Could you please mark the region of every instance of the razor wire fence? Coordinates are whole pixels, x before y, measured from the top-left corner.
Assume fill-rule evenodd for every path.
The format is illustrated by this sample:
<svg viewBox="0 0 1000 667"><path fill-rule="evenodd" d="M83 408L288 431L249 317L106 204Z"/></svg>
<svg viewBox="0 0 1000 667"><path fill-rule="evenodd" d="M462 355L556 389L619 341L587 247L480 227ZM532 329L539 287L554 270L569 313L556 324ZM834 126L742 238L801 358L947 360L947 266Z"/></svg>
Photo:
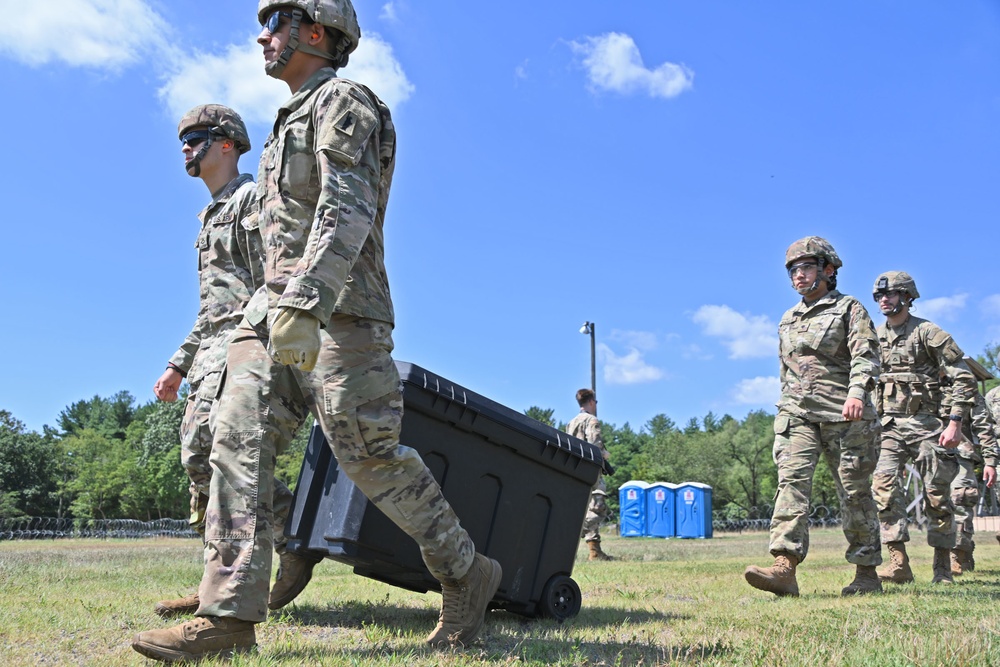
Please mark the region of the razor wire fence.
<svg viewBox="0 0 1000 667"><path fill-rule="evenodd" d="M773 509L773 505L765 505L735 512L718 510L713 513L713 532L736 532L769 531ZM842 522L840 508L821 505L811 506L809 517L809 527L833 527L840 526Z"/></svg>
<svg viewBox="0 0 1000 667"><path fill-rule="evenodd" d="M195 538L201 537L191 527L186 519L160 519L149 521L143 521L128 519L111 519L107 520L37 517L18 519L0 519L0 541L9 540L65 539L72 538L121 539L134 539L154 537Z"/></svg>

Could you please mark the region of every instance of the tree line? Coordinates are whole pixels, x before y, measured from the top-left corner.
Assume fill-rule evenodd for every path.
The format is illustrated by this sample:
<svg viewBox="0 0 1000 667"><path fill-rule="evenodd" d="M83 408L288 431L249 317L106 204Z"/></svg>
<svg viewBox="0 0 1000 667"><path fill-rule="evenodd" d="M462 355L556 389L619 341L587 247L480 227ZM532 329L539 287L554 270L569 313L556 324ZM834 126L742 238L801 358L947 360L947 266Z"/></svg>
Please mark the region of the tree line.
<svg viewBox="0 0 1000 667"><path fill-rule="evenodd" d="M59 413L56 427L45 426L40 433L29 430L8 411L0 409L0 518L54 517L84 519L129 519L148 520L186 517L189 511L188 479L180 463L179 430L184 411L185 395L173 404L151 401L141 405L125 390L110 397L97 397L72 403ZM617 510L617 489L628 480L705 483L713 487L713 510L725 519L744 518L752 509L770 506L776 490L777 474L772 454L774 415L759 409L741 419L709 413L682 426L660 413L639 428L602 422L603 437L616 472L606 478L610 505ZM292 488L297 480L312 421L311 417L285 452L278 456L275 474ZM813 504L839 509L833 477L821 457L814 482ZM976 360L1000 377L1000 343L989 346ZM528 416L565 431L566 424L554 421L554 410L533 406L524 411Z"/></svg>

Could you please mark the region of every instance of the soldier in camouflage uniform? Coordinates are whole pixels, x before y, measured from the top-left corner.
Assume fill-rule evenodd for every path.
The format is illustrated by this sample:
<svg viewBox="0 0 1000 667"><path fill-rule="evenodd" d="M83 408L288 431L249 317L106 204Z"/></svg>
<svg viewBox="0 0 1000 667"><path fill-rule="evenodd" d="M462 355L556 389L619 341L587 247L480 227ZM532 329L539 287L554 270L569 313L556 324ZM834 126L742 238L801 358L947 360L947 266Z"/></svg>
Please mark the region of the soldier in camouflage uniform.
<svg viewBox="0 0 1000 667"><path fill-rule="evenodd" d="M961 440L961 421L973 403L976 392L975 378L963 359L963 353L948 334L931 322L911 315L910 307L919 294L912 276L902 271L889 271L877 277L873 290L874 299L888 320L877 329L882 365L877 402L882 428L880 455L873 482L873 490L879 513L882 540L888 548L891 561L878 573L883 582L906 583L914 580L904 543L910 539L902 479L907 461L912 460L922 476L925 508L929 523L927 533L928 544L934 548L933 583L952 583L950 552L955 544L954 509L951 498L951 483L958 471L956 448ZM949 395L950 413L945 423L940 417L942 400L946 391ZM943 386L940 379L946 374L951 380L950 386Z"/></svg>
<svg viewBox="0 0 1000 667"><path fill-rule="evenodd" d="M288 84L292 97L282 106L261 158L257 193L266 252L264 288L255 294L229 347L227 377L216 409L204 576L199 590L201 601L196 620L173 628L143 632L135 637L132 647L146 656L164 660L190 660L255 646L255 625L265 619L272 536L273 469L276 454L287 444L307 409L316 415L342 470L369 499L418 543L426 566L442 583L442 610L437 627L426 640L433 646L466 645L481 631L487 606L501 583L500 564L479 554L418 453L398 443L403 406L400 381L391 356L394 315L384 265L383 223L395 159L395 134L388 108L367 88L335 76L359 42L360 30L350 0L261 0L258 9L266 72Z"/></svg>
<svg viewBox="0 0 1000 667"><path fill-rule="evenodd" d="M815 235L795 242L786 250L785 265L795 290L802 296L802 301L786 312L779 323L781 396L775 421L774 459L778 469L778 486L771 524L770 551L775 560L773 567L747 567L744 577L753 587L783 596L798 596L796 568L807 557L809 542L808 523L813 476L820 455L824 455L836 483L843 519L843 530L848 542L846 560L856 565L855 579L841 591L844 596L883 590L874 569L882 561L876 511L871 492L871 476L877 460L878 423L871 397L879 370L878 346L872 322L861 302L836 290L837 272L843 263L829 242Z"/></svg>
<svg viewBox="0 0 1000 667"><path fill-rule="evenodd" d="M201 178L212 195L212 201L199 214L201 229L197 239L200 303L198 316L191 331L154 386L154 394L162 401L175 402L182 381L186 378L190 387L180 432L182 463L190 479L191 507L190 524L203 537L211 474L209 459L212 442L209 415L223 375L229 339L243 316L243 309L256 289L263 285L263 244L258 227L256 188L252 176L238 172L238 157L251 149L247 130L240 116L230 108L214 103L193 108L182 117L178 127L187 172L193 177ZM156 603L155 610L162 617L195 612L200 604L197 593L173 600ZM291 505L292 493L279 481L276 485L276 522L282 525Z"/></svg>
<svg viewBox="0 0 1000 667"><path fill-rule="evenodd" d="M596 396L592 390L584 388L576 392L576 399L581 411L572 419L567 427L567 433L599 447L605 460L608 460L608 453L604 446L600 423L596 417L597 403ZM582 528L582 537L589 546L589 560L612 560L614 559L602 551L599 530L600 524L608 515L606 500L606 487L602 474L593 487L587 513Z"/></svg>
<svg viewBox="0 0 1000 667"><path fill-rule="evenodd" d="M975 511L980 499L979 478L976 472L977 465L983 466L983 478L988 489L993 487L996 477L996 466L1000 455L995 434L995 423L981 394L977 392L968 419L962 422L962 440L957 449L958 471L951 484L951 490L956 528L956 541L951 553L951 575L960 575L975 569L974 548L974 521ZM942 417L946 418L951 414L950 393L945 391L945 397L942 401ZM943 387L951 383L951 378L947 374L942 380Z"/></svg>

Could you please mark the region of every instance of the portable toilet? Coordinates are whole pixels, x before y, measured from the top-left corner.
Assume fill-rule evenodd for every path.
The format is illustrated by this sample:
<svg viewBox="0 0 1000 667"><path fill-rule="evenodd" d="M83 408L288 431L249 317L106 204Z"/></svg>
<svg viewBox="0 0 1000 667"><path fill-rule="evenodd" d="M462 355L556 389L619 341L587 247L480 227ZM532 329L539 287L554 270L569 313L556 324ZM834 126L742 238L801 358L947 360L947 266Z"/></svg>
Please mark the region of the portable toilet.
<svg viewBox="0 0 1000 667"><path fill-rule="evenodd" d="M646 536L646 490L650 485L643 481L631 480L620 486L619 491L620 523L620 535L624 537L633 537Z"/></svg>
<svg viewBox="0 0 1000 667"><path fill-rule="evenodd" d="M687 538L711 538L713 533L712 520L712 487L705 484L693 482L679 484L676 490L676 533L678 537Z"/></svg>
<svg viewBox="0 0 1000 667"><path fill-rule="evenodd" d="M653 537L670 538L676 536L676 523L675 518L676 506L676 490L678 485L666 482L656 482L650 484L646 491L646 535Z"/></svg>

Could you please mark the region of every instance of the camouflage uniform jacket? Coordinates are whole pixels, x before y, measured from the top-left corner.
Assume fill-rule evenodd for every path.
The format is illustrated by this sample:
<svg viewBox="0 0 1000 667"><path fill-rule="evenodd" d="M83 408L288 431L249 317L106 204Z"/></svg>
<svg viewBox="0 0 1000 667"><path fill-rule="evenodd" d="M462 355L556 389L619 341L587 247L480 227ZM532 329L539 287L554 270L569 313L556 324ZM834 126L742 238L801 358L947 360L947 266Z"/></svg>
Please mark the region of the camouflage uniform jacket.
<svg viewBox="0 0 1000 667"><path fill-rule="evenodd" d="M962 416L972 407L977 391L974 376L963 359L964 354L948 333L933 323L912 315L899 327L890 327L887 322L879 326L877 332L881 350L882 372L879 381L878 408L880 414L889 415L941 414L941 407L946 395L951 414ZM940 383L943 376L950 377L950 385Z"/></svg>
<svg viewBox="0 0 1000 667"><path fill-rule="evenodd" d="M984 398L986 405L991 415L996 423L1000 423L1000 387L995 387L987 392Z"/></svg>
<svg viewBox="0 0 1000 667"><path fill-rule="evenodd" d="M306 310L326 326L334 312L394 323L394 315L384 261L383 223L395 160L395 132L388 109L366 88L337 76L333 68L319 69L280 109L261 156L258 184L258 199L266 253L265 276L271 318L278 306ZM256 311L247 314L252 325L260 322L264 315Z"/></svg>
<svg viewBox="0 0 1000 667"><path fill-rule="evenodd" d="M603 456L607 456L607 451L604 446L600 422L596 417L581 409L580 413L575 416L570 422L567 427L567 433L572 436L586 441L598 447L601 451Z"/></svg>
<svg viewBox="0 0 1000 667"><path fill-rule="evenodd" d="M184 372L189 383L195 385L208 374L219 371L224 367L229 334L239 323L243 316L243 309L253 293L263 282L263 246L257 223L255 188L251 174L241 174L227 185L199 215L202 227L197 239L200 303L198 316L192 330L170 361Z"/></svg>
<svg viewBox="0 0 1000 667"><path fill-rule="evenodd" d="M869 394L874 390L879 369L878 343L872 322L863 305L855 298L833 290L810 305L803 300L785 313L779 324L780 377L782 393L777 406L779 411L812 422L832 422L845 421L841 411L847 398L858 398L864 405L863 419L872 420L877 416Z"/></svg>

